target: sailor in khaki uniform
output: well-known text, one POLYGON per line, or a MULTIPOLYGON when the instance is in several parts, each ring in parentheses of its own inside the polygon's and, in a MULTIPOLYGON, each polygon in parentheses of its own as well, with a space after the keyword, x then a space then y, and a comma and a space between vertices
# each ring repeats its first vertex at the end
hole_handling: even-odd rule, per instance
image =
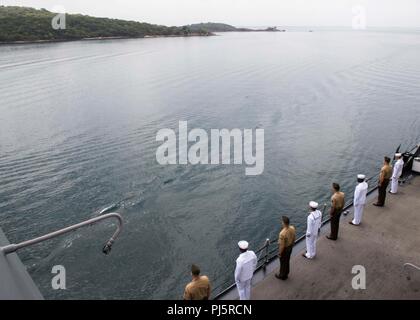
POLYGON ((366 202, 367 193, 368 189, 368 185, 366 181, 365 182, 366 176, 364 175, 360 174, 357 176, 358 184, 355 189, 354 196, 353 204, 354 210, 354 218, 353 220, 348 223, 356 226, 360 224, 362 219, 363 212, 366 202))
POLYGON ((302 255, 306 258, 311 259, 315 258, 316 252, 316 245, 317 239, 321 225, 322 219, 322 215, 321 211, 317 210, 319 204, 313 201, 312 201, 309 203, 310 211, 307 220, 306 243, 306 253, 302 255))
POLYGON ((251 296, 251 283, 253 275, 257 265, 257 257, 253 251, 248 251, 248 247, 249 245, 247 241, 239 241, 238 245, 241 253, 236 261, 235 278, 236 285, 239 295, 240 300, 250 300, 251 296))
POLYGON ((396 162, 393 167, 393 171, 391 179, 391 189, 389 192, 392 194, 396 194, 398 190, 398 182, 400 177, 401 177, 404 165, 404 162, 402 158, 402 154, 401 153, 397 153, 396 155, 395 153, 396 162))
POLYGON ((330 220, 331 234, 325 237, 330 240, 337 240, 338 236, 339 227, 340 219, 345 203, 345 194, 342 192, 340 192, 340 185, 337 183, 333 183, 332 188, 333 194, 331 198, 330 220))
POLYGON ((200 276, 200 270, 198 266, 192 264, 191 271, 192 277, 192 281, 187 285, 184 292, 184 297, 183 295, 184 300, 209 300, 210 296, 211 289, 210 282, 207 276, 200 276))
POLYGON ((279 244, 279 250, 280 268, 279 273, 275 273, 275 277, 279 279, 284 280, 288 279, 288 277, 290 270, 290 259, 295 241, 296 237, 296 232, 294 226, 290 225, 290 219, 286 216, 282 216, 282 229, 279 235, 278 246, 279 244))
POLYGON ((386 190, 388 186, 390 179, 392 176, 392 169, 390 165, 390 163, 391 159, 389 157, 385 157, 383 167, 381 168, 378 185, 378 197, 377 202, 372 205, 383 207, 385 203, 386 194, 386 190))

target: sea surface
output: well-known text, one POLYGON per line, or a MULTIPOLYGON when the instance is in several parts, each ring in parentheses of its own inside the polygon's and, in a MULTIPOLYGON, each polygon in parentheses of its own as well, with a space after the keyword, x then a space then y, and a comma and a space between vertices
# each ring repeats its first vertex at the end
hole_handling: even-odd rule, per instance
POLYGON ((404 151, 420 141, 420 32, 315 30, 291 32, 227 33, 212 37, 169 38, 95 41, 0 46, 0 225, 11 242, 19 242, 97 216, 103 208, 113 205, 125 220, 123 231, 108 257, 101 253, 102 247, 115 228, 115 222, 105 222, 20 251, 19 255, 47 299, 180 299, 188 281, 190 263, 196 263, 209 276, 217 290, 232 282, 238 240, 249 240, 252 250, 262 246, 266 238, 274 239, 279 233, 281 215, 289 215, 301 236, 305 229, 308 201, 328 202, 331 182, 339 182, 350 199, 357 174, 376 175, 384 155, 392 155, 398 146, 404 151), (156 133, 163 128, 177 129, 179 121, 188 121, 189 128, 216 129, 265 129, 265 169, 261 176, 245 176, 245 165, 158 165, 155 154, 160 142, 156 142, 156 133), (63 265, 66 270, 66 290, 53 290, 51 285, 53 265, 63 265))

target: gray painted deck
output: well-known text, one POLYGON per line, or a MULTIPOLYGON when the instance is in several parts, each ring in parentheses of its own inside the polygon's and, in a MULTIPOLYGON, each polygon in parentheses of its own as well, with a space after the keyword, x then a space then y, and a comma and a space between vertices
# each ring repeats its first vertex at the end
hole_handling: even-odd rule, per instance
MULTIPOLYGON (((0 300, 37 300, 44 299, 26 270, 26 269, 15 252, 6 256, 2 253, 0 253, 0 300)), ((0 246, 10 244, 0 228, 0 246)))
POLYGON ((287 299, 420 299, 420 271, 413 268, 404 269, 403 265, 408 262, 420 267, 420 177, 417 177, 400 189, 397 195, 387 195, 386 206, 382 208, 372 207, 372 199, 366 206, 362 223, 359 227, 348 224, 353 215, 349 215, 341 220, 339 238, 337 242, 327 240, 324 235, 319 238, 317 246, 317 257, 313 260, 307 260, 300 255, 305 251, 296 247, 295 254, 291 260, 291 272, 288 280, 282 281, 274 277, 274 272, 269 273, 266 277, 252 288, 252 299, 278 300, 287 299), (366 290, 353 290, 351 283, 354 276, 351 272, 353 265, 363 265, 366 269, 366 290))

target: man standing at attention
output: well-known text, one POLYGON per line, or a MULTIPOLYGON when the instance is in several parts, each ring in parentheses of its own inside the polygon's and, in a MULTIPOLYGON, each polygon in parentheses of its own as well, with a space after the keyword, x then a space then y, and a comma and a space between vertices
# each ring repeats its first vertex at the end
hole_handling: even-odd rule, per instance
POLYGON ((280 268, 279 273, 275 273, 275 277, 282 280, 287 280, 290 269, 290 259, 296 236, 296 232, 294 226, 290 226, 290 219, 286 216, 282 216, 282 229, 279 235, 278 246, 279 244, 279 250, 280 268))
POLYGON ((385 203, 386 194, 386 190, 392 175, 392 167, 391 169, 390 163, 391 159, 389 157, 385 157, 383 167, 381 168, 378 185, 378 197, 377 202, 372 205, 383 207, 385 203))
POLYGON ((250 300, 251 296, 251 283, 253 275, 257 265, 257 257, 253 251, 248 251, 248 247, 249 245, 247 241, 239 241, 238 245, 241 253, 236 261, 235 278, 236 285, 239 295, 240 300, 250 300))
POLYGON ((353 204, 354 208, 354 219, 348 223, 357 226, 361 223, 364 207, 365 207, 368 188, 368 184, 365 180, 365 175, 361 175, 361 174, 357 176, 357 178, 358 184, 355 189, 354 196, 353 204))
POLYGON ((396 162, 393 167, 393 171, 391 181, 391 189, 389 192, 392 194, 396 194, 398 190, 398 186, 399 178, 401 177, 404 165, 404 162, 402 158, 402 154, 401 153, 397 153, 396 155, 395 153, 396 162))
POLYGON ((316 254, 316 243, 322 220, 322 215, 321 211, 317 210, 318 206, 318 203, 312 201, 309 203, 310 211, 307 220, 306 243, 306 253, 302 256, 308 259, 313 259, 316 254))
POLYGON ((191 268, 192 281, 186 286, 184 293, 184 300, 209 300, 210 296, 211 289, 209 280, 207 276, 200 276, 200 271, 199 267, 193 264, 191 268))
POLYGON ((333 183, 332 190, 333 194, 331 198, 330 221, 331 232, 327 239, 333 240, 337 240, 338 236, 339 226, 341 214, 344 207, 345 201, 345 194, 342 192, 340 192, 340 185, 337 183, 333 183))

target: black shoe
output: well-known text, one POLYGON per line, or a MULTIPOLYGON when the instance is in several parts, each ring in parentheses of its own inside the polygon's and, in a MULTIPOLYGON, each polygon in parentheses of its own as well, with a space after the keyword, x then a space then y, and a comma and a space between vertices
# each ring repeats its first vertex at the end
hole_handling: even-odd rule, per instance
POLYGON ((327 239, 331 240, 336 241, 337 239, 330 236, 326 236, 327 239))
POLYGON ((276 278, 281 280, 285 280, 289 277, 285 276, 287 277, 280 277, 280 276, 277 272, 275 275, 276 278))
POLYGON ((377 203, 373 203, 373 205, 378 207, 382 207, 385 205, 381 205, 377 203))

